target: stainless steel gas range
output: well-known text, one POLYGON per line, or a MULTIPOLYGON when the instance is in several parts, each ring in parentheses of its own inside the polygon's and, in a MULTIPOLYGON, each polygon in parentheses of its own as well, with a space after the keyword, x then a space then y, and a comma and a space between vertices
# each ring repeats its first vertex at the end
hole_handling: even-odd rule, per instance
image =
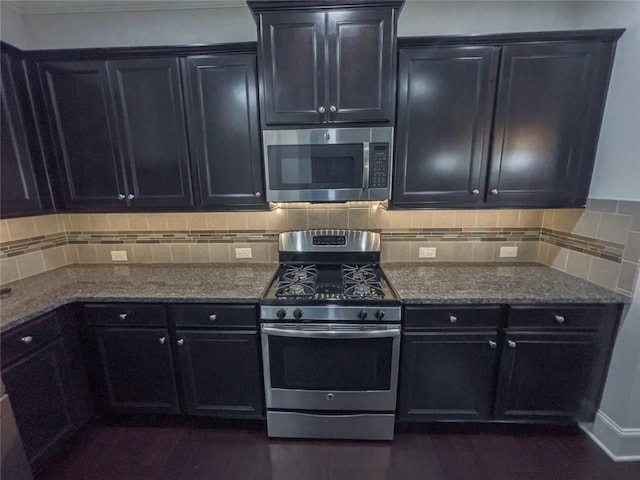
POLYGON ((261 336, 263 356, 268 433, 272 437, 367 439, 382 440, 393 438, 399 361, 401 307, 399 298, 387 281, 380 266, 380 235, 372 232, 341 230, 311 230, 281 233, 279 240, 279 269, 261 301, 261 336))

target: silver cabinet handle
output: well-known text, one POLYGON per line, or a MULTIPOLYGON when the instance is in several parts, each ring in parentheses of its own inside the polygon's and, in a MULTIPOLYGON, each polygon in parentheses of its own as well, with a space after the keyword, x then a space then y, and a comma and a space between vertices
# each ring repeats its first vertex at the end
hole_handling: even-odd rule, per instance
POLYGON ((513 340, 508 340, 508 346, 511 348, 516 348, 516 342, 512 341, 513 340))
POLYGON ((127 197, 128 200, 132 200, 135 199, 135 195, 133 194, 128 194, 127 197))
POLYGON ((119 314, 119 316, 120 320, 124 320, 126 319, 128 314, 126 313, 123 313, 119 314))
POLYGON ((159 342, 161 345, 165 344, 166 340, 166 336, 165 338, 164 336, 159 338, 159 342))
POLYGON ((458 319, 457 318, 457 317, 453 315, 449 315, 449 319, 450 323, 456 323, 458 319))
POLYGON ((261 192, 257 191, 259 192, 255 192, 254 196, 258 198, 262 196, 261 192))
POLYGON ((324 112, 326 111, 324 106, 320 106, 318 109, 318 112, 322 114, 322 113, 326 113, 324 112))
POLYGON ((330 107, 330 112, 335 113, 337 110, 336 106, 332 105, 330 107))
POLYGON ((124 200, 126 198, 124 194, 119 194, 117 198, 119 199, 117 200, 124 200))
POLYGON ((555 320, 559 323, 561 324, 565 322, 565 317, 561 315, 555 315, 555 320))
POLYGON ((213 322, 215 322, 217 319, 217 314, 214 313, 209 316, 209 320, 213 322))
POLYGON ((479 195, 480 192, 479 189, 474 189, 470 192, 474 195, 479 195))
POLYGON ((493 189, 489 192, 493 195, 496 195, 500 192, 496 189, 493 189))
POLYGON ((491 340, 488 341, 490 348, 494 349, 497 348, 497 343, 495 341, 491 340))
POLYGON ((20 341, 24 344, 29 344, 33 341, 33 337, 31 336, 24 336, 26 337, 21 337, 20 341))
POLYGON ((178 340, 177 341, 177 345, 179 346, 183 346, 184 344, 184 339, 180 339, 178 340))

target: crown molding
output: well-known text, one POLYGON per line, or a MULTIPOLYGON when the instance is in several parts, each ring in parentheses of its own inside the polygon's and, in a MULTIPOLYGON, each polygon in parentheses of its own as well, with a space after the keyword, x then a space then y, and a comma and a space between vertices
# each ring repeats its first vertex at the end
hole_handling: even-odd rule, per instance
POLYGON ((21 15, 40 15, 82 13, 107 13, 149 11, 208 9, 246 7, 246 1, 242 0, 115 0, 54 0, 50 1, 20 0, 3 0, 1 5, 21 15))

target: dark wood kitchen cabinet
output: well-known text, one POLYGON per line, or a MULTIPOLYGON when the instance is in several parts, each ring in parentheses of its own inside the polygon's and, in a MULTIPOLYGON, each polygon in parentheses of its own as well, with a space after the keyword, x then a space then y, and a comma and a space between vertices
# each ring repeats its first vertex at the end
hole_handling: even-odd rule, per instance
POLYGON ((255 305, 213 305, 176 305, 172 307, 172 317, 176 326, 176 351, 178 360, 180 382, 183 393, 183 413, 192 415, 226 417, 263 418, 264 410, 259 338, 257 331, 257 314, 255 305))
POLYGON ((276 2, 250 2, 249 5, 258 16, 261 59, 261 75, 264 94, 263 103, 263 120, 266 125, 360 122, 392 122, 395 112, 395 62, 397 13, 403 2, 386 2, 383 8, 342 8, 336 4, 330 9, 310 8, 302 2, 299 10, 290 2, 288 11, 279 10, 276 2))
POLYGON ((397 148, 393 205, 404 208, 468 206, 485 207, 558 207, 583 206, 588 192, 616 41, 622 33, 620 29, 592 33, 586 32, 578 38, 575 34, 529 34, 476 38, 468 45, 443 45, 450 41, 442 38, 440 44, 420 45, 420 39, 408 40, 401 45, 399 65, 397 148))
POLYGON ((200 205, 207 207, 234 208, 265 208, 265 202, 258 108, 256 58, 255 54, 212 55, 192 56, 183 60, 183 67, 191 151, 197 171, 200 205))
POLYGON ((48 120, 47 124, 55 160, 57 188, 60 194, 59 207, 68 209, 89 208, 116 210, 132 207, 171 207, 192 205, 191 179, 189 170, 179 65, 177 58, 139 58, 135 59, 109 61, 103 60, 45 61, 37 63, 48 120))

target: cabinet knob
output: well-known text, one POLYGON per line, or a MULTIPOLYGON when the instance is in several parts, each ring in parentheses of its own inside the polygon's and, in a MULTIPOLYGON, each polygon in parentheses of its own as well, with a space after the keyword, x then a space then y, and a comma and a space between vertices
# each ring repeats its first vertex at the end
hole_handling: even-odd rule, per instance
POLYGON ((119 316, 120 321, 121 320, 125 320, 126 319, 128 314, 127 313, 123 313, 119 314, 119 316))
POLYGON ((508 341, 508 346, 511 348, 516 348, 516 342, 515 342, 511 340, 508 341))
POLYGON ((135 199, 135 195, 133 194, 128 194, 127 197, 128 200, 132 200, 135 199))
POLYGON ((479 189, 474 189, 470 192, 474 195, 479 195, 480 192, 479 189))
POLYGON ((260 193, 259 191, 254 193, 255 197, 260 198, 262 194, 261 195, 261 191, 260 193))
POLYGON ((493 195, 496 195, 500 192, 496 189, 493 189, 489 192, 493 195))
POLYGON ((177 345, 179 346, 183 346, 184 344, 184 339, 180 339, 178 340, 177 341, 177 345))
POLYGON ((124 200, 126 198, 124 194, 119 194, 117 198, 119 199, 117 200, 124 200))
POLYGON ((456 323, 458 319, 457 318, 457 317, 453 315, 449 315, 449 319, 450 323, 456 323))
POLYGON ((31 336, 24 336, 26 337, 21 337, 20 341, 24 344, 28 344, 32 343, 33 339, 33 337, 31 336))
POLYGON ((159 338, 159 342, 161 345, 165 344, 166 340, 166 336, 165 338, 164 336, 159 338))
POLYGON ((209 320, 213 322, 215 322, 217 319, 217 314, 214 313, 209 316, 209 320))
POLYGON ((561 324, 565 322, 565 317, 561 315, 555 315, 555 320, 559 323, 561 324))
POLYGON ((325 113, 326 110, 324 106, 321 106, 318 108, 318 112, 322 114, 325 113))
POLYGON ((489 344, 490 348, 494 349, 497 348, 497 342, 493 341, 494 340, 489 340, 489 344))
POLYGON ((330 112, 335 113, 337 110, 336 106, 332 105, 330 107, 330 112))

